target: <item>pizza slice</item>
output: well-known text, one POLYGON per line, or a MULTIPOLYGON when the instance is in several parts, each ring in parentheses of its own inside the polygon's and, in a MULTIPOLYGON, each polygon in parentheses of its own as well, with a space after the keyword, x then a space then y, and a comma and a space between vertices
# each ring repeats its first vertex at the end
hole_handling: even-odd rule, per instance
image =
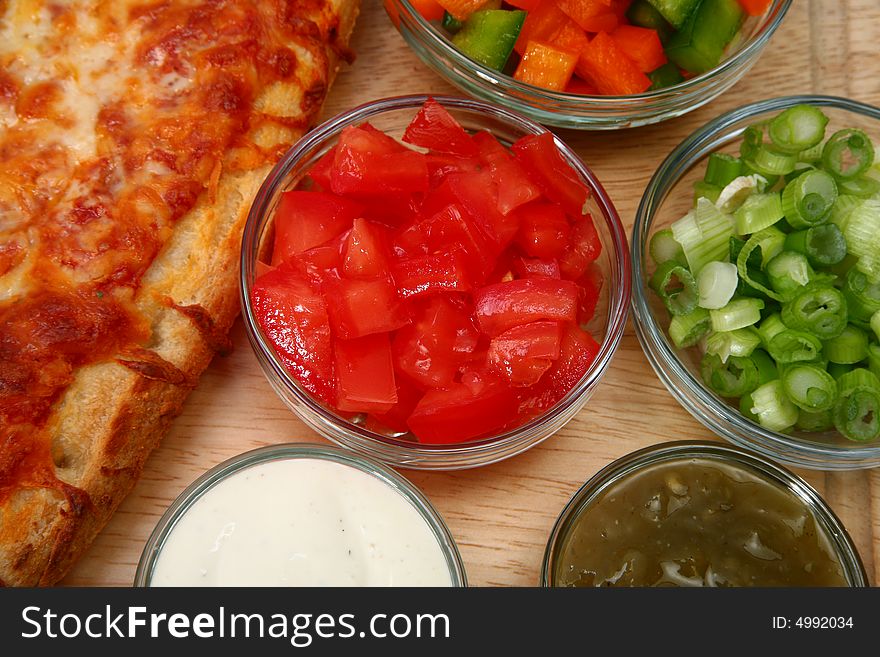
POLYGON ((228 348, 226 333, 238 311, 237 280, 240 236, 251 200, 274 162, 315 120, 340 60, 351 60, 348 39, 358 11, 358 0, 0 0, 0 585, 47 585, 58 581, 93 538, 137 480, 144 463, 214 354, 228 348))

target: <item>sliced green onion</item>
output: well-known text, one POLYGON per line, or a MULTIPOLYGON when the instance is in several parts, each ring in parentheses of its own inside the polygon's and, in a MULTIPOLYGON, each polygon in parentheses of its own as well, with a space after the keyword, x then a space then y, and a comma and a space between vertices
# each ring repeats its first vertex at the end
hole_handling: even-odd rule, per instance
POLYGON ((708 387, 721 397, 739 397, 751 391, 758 386, 758 373, 755 365, 749 358, 729 357, 725 363, 718 355, 706 353, 701 362, 701 376, 708 387))
POLYGON ((747 298, 735 299, 720 309, 709 310, 713 331, 731 331, 753 325, 760 321, 761 317, 760 311, 764 307, 764 303, 761 299, 747 298))
POLYGON ((835 202, 833 206, 829 217, 829 221, 840 228, 844 233, 853 210, 861 204, 862 200, 854 196, 845 194, 841 194, 835 202))
POLYGON ((802 162, 798 162, 792 172, 784 176, 785 183, 787 184, 795 179, 800 176, 808 172, 816 169, 816 167, 811 164, 802 162))
POLYGON ((869 199, 862 201, 852 209, 843 231, 851 254, 859 257, 866 256, 870 257, 876 255, 880 238, 880 200, 869 199))
POLYGON ((767 349, 774 336, 788 329, 783 322, 779 313, 773 313, 764 318, 758 327, 757 330, 765 349, 767 349))
POLYGON ((812 412, 800 409, 797 421, 795 427, 806 432, 822 432, 830 430, 834 427, 831 411, 812 412))
POLYGON ((870 321, 870 326, 878 340, 880 340, 880 311, 877 311, 872 317, 870 321))
POLYGON ((814 170, 805 173, 788 183, 782 193, 782 205, 787 222, 795 229, 801 229, 824 222, 827 218, 838 196, 837 186, 832 176, 822 170, 814 170))
POLYGON ((739 407, 740 412, 744 417, 759 425, 759 419, 757 415, 751 411, 754 405, 751 393, 747 393, 740 398, 739 407))
POLYGON ((824 145, 820 143, 799 153, 798 158, 799 162, 814 164, 820 162, 822 157, 822 153, 824 145))
POLYGON ((750 125, 743 132, 740 147, 740 154, 743 161, 752 159, 757 152, 764 144, 764 128, 760 125, 750 125))
POLYGON ((840 179, 853 179, 865 173, 874 161, 874 149, 870 138, 861 129, 849 128, 834 133, 825 144, 823 151, 822 160, 824 168, 840 179))
POLYGON ((712 309, 719 309, 725 306, 732 298, 737 288, 738 282, 738 274, 736 265, 728 262, 713 261, 709 263, 702 269, 697 277, 697 286, 699 299, 698 304, 701 308, 712 309))
POLYGON ((766 428, 775 431, 783 431, 791 427, 798 421, 798 409, 785 395, 781 381, 777 379, 760 386, 751 393, 753 402, 752 411, 758 418, 759 423, 766 428))
POLYGON ((807 331, 821 340, 827 340, 837 336, 843 331, 847 323, 847 305, 843 294, 838 290, 829 286, 815 286, 811 285, 801 291, 788 303, 783 304, 781 315, 782 319, 786 326, 801 331, 807 331))
POLYGON ((801 288, 809 283, 813 275, 812 269, 805 255, 794 251, 783 251, 775 257, 767 264, 766 271, 771 287, 783 300, 791 298, 801 288))
POLYGON ((771 298, 777 300, 781 300, 780 296, 766 285, 764 281, 760 280, 755 270, 749 267, 750 260, 755 250, 760 249, 763 266, 782 251, 785 243, 786 235, 775 227, 771 227, 756 233, 749 238, 737 257, 737 266, 740 278, 754 288, 771 298))
POLYGON ((756 348, 761 345, 761 339, 755 330, 750 327, 731 331, 710 333, 706 341, 706 353, 717 355, 725 364, 730 356, 741 357, 748 357, 752 355, 756 348))
POLYGON ((679 263, 675 261, 668 261, 659 265, 650 281, 650 286, 660 297, 670 314, 675 315, 681 315, 689 313, 696 307, 698 298, 696 282, 690 271, 679 263))
POLYGON ((787 329, 775 335, 771 340, 767 348, 771 357, 779 364, 786 364, 816 361, 820 356, 822 349, 822 343, 819 339, 807 332, 787 329))
POLYGON ((723 261, 727 259, 729 238, 733 235, 732 219, 706 199, 699 199, 695 209, 671 225, 674 238, 681 244, 691 271, 694 275, 698 275, 700 271, 707 263, 718 260, 723 261))
POLYGON ((872 283, 868 276, 856 267, 852 267, 847 273, 843 288, 843 292, 847 302, 848 312, 850 320, 865 323, 870 322, 874 314, 880 310, 880 282, 872 283))
POLYGON ((852 365, 829 362, 825 370, 836 380, 845 374, 853 370, 854 366, 852 365))
POLYGON ((768 176, 777 176, 789 174, 794 170, 798 160, 796 155, 785 153, 772 146, 763 145, 754 152, 753 157, 749 159, 749 164, 754 170, 763 175, 768 176))
POLYGON ((837 399, 837 384, 833 377, 818 366, 807 364, 797 364, 785 369, 781 380, 787 397, 801 409, 809 411, 826 411, 832 409, 837 399))
POLYGON ((755 364, 757 368, 759 376, 759 386, 775 379, 779 378, 778 368, 775 362, 767 352, 761 349, 755 349, 750 357, 755 364))
POLYGON ((741 175, 742 165, 742 161, 738 158, 728 154, 722 153, 713 153, 709 155, 706 171, 704 178, 705 183, 721 188, 725 187, 741 175))
POLYGON ((676 261, 683 265, 687 264, 681 245, 674 239, 671 229, 667 228, 656 232, 652 237, 649 244, 649 252, 655 264, 658 265, 670 261, 676 261))
POLYGON ((775 147, 784 152, 796 155, 819 144, 823 141, 828 118, 823 112, 814 106, 806 105, 799 105, 787 109, 770 121, 768 132, 769 136, 775 147))
POLYGON ((880 377, 880 345, 871 344, 868 348, 868 366, 870 371, 876 376, 880 377))
POLYGON ((762 176, 758 174, 740 176, 723 188, 719 197, 716 201, 716 207, 723 212, 728 213, 732 213, 742 205, 752 194, 759 193, 763 193, 767 186, 767 180, 762 176))
POLYGON ((697 181, 694 185, 694 206, 698 204, 699 199, 704 198, 708 200, 714 204, 720 196, 722 189, 716 185, 712 185, 703 181, 697 181))
POLYGON ((880 181, 874 179, 867 176, 863 176, 849 180, 843 180, 838 183, 840 193, 864 199, 873 197, 880 193, 880 181))
POLYGON ((846 239, 839 227, 832 223, 827 223, 789 234, 786 238, 785 248, 805 254, 812 266, 831 266, 839 263, 846 257, 847 251, 846 239))
MULTIPOLYGON (((871 255, 864 255, 858 258, 855 267, 867 276, 869 281, 876 283, 880 282, 880 252, 871 255)), ((877 247, 878 251, 880 251, 880 240, 878 240, 877 247)))
POLYGON ((734 213, 734 217, 736 224, 736 233, 740 235, 749 235, 774 225, 783 218, 784 214, 780 195, 776 193, 751 194, 734 213))
POLYGON ((838 381, 839 397, 833 413, 834 423, 839 432, 850 440, 862 442, 872 440, 880 436, 880 379, 867 369, 858 368, 842 376, 838 381))
POLYGON ((669 328, 669 335, 676 347, 682 349, 694 346, 711 330, 711 322, 708 310, 697 307, 691 313, 684 315, 676 315, 672 317, 669 328))
POLYGON ((868 334, 863 330, 849 323, 841 334, 829 340, 823 342, 823 355, 832 363, 852 365, 859 362, 868 357, 868 334))

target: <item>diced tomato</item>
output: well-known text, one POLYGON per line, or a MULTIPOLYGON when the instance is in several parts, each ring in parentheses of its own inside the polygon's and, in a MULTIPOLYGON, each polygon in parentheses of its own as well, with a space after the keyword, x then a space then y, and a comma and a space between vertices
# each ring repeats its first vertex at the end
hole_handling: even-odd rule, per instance
POLYGON ((587 32, 612 31, 617 25, 619 17, 611 10, 610 3, 603 0, 554 0, 560 10, 568 16, 583 29, 587 32))
POLYGON ((610 34, 618 47, 631 59, 636 63, 642 72, 648 73, 668 62, 664 49, 657 32, 651 29, 632 25, 620 25, 610 34))
POLYGON ((467 157, 477 155, 477 150, 469 135, 458 122, 442 105, 430 97, 422 106, 405 131, 403 140, 408 143, 442 153, 449 153, 467 157))
POLYGON ((557 147, 552 133, 547 132, 537 135, 528 135, 515 142, 511 148, 514 156, 546 196, 551 200, 561 205, 567 214, 577 217, 582 214, 584 205, 589 195, 589 190, 573 168, 564 158, 557 147))
POLYGON ((483 287, 474 292, 474 302, 477 320, 483 332, 490 336, 496 336, 513 327, 541 320, 546 320, 575 322, 577 313, 578 286, 571 281, 533 278, 512 280, 483 287))
POLYGON ((476 349, 479 334, 469 313, 456 306, 444 297, 438 297, 414 308, 413 323, 396 332, 393 343, 394 362, 397 369, 422 388, 442 387, 451 383, 464 359, 476 349))
POLYGON ((371 413, 367 420, 366 429, 381 433, 405 433, 409 431, 407 420, 413 411, 423 395, 422 391, 406 381, 402 381, 400 377, 396 377, 398 402, 388 411, 380 413, 371 413))
POLYGON ((506 148, 500 144, 494 136, 484 130, 473 135, 473 140, 477 147, 482 161, 489 166, 493 180, 496 184, 498 192, 498 209, 503 215, 507 215, 512 211, 522 205, 540 197, 541 193, 539 188, 528 177, 523 169, 506 148))
POLYGON ((563 277, 570 280, 576 280, 581 277, 588 265, 598 259, 602 248, 600 238, 590 215, 584 215, 576 220, 572 228, 569 239, 569 247, 559 259, 560 268, 563 277))
POLYGON ((368 197, 358 195, 358 201, 363 207, 362 217, 389 227, 397 227, 408 223, 419 217, 419 211, 422 200, 422 194, 415 194, 411 195, 397 195, 368 197))
POLYGON ((405 299, 409 299, 427 295, 452 292, 466 292, 472 289, 471 278, 467 270, 466 260, 460 248, 455 250, 410 258, 393 263, 392 271, 399 295, 405 299))
POLYGON ((512 250, 506 250, 497 259, 494 268, 487 278, 485 284, 488 285, 509 281, 514 279, 513 270, 513 263, 514 255, 512 250))
POLYGON ((334 335, 341 339, 352 339, 371 334, 396 330, 409 322, 409 316, 405 307, 398 298, 396 289, 389 279, 363 280, 352 280, 341 278, 328 280, 321 288, 327 307, 334 335))
POLYGON ((739 0, 739 3, 750 16, 759 16, 764 14, 772 2, 772 0, 739 0))
POLYGON ((447 206, 420 224, 420 232, 429 252, 433 253, 461 249, 468 266, 468 270, 476 282, 482 282, 489 274, 494 264, 494 254, 497 249, 495 244, 489 242, 482 232, 478 230, 466 210, 460 204, 454 203, 447 206))
POLYGON ((335 344, 335 360, 337 383, 337 408, 343 411, 365 413, 376 412, 381 413, 390 411, 398 400, 392 361, 390 341, 388 333, 378 333, 351 340, 337 340, 335 344))
POLYGON ((560 355, 561 325, 557 322, 540 321, 512 328, 492 339, 488 353, 488 362, 515 387, 526 387, 534 385, 560 355))
POLYGON ((560 346, 560 356, 535 385, 525 391, 519 410, 524 418, 533 417, 551 408, 575 387, 586 374, 598 354, 600 346, 590 335, 572 322, 564 326, 560 346))
POLYGON ((604 277, 602 271, 596 263, 591 263, 584 274, 578 281, 580 288, 578 316, 578 323, 585 326, 593 317, 600 298, 602 288, 604 281, 604 277))
POLYGON ((493 238, 499 251, 508 245, 517 232, 517 223, 514 217, 503 215, 498 208, 498 196, 497 187, 490 173, 484 172, 469 174, 455 174, 448 176, 446 180, 453 195, 467 211, 479 224, 483 232, 493 238))
POLYGON ((408 425, 419 442, 430 444, 452 444, 491 434, 506 425, 517 412, 518 401, 514 390, 500 381, 494 381, 476 389, 462 383, 455 383, 443 388, 433 388, 426 392, 408 419, 408 425))
POLYGON ((374 195, 403 194, 427 191, 429 182, 425 155, 404 148, 392 139, 373 129, 352 126, 343 129, 337 146, 331 178, 331 188, 334 193, 344 195, 374 195))
POLYGON ((331 187, 331 173, 334 165, 336 153, 336 145, 329 150, 312 166, 307 175, 320 187, 320 191, 329 191, 331 187))
POLYGON ((304 251, 323 244, 351 227, 354 219, 360 215, 362 208, 358 203, 324 192, 296 191, 283 192, 275 214, 275 237, 272 264, 277 265, 304 251))
POLYGON ((335 391, 332 341, 327 309, 322 298, 298 272, 286 265, 272 270, 255 280, 252 290, 252 301, 258 323, 271 343, 284 366, 293 378, 306 390, 324 403, 332 404, 335 400, 335 391))
POLYGON ((637 64, 624 53, 612 37, 603 31, 598 33, 583 51, 576 69, 578 75, 592 83, 602 95, 630 95, 642 93, 651 86, 651 80, 642 72, 637 64))
POLYGON ((542 0, 507 0, 507 3, 514 7, 530 12, 534 10, 541 4, 542 0))
POLYGON ((429 152, 426 156, 430 185, 432 189, 438 187, 449 174, 458 173, 474 173, 481 170, 481 163, 477 160, 473 158, 460 156, 446 153, 437 153, 429 152))
POLYGON ((395 257, 402 258, 414 257, 428 253, 428 246, 426 243, 426 235, 419 221, 414 221, 400 228, 391 238, 391 244, 392 252, 395 257))
POLYGON ((387 237, 384 233, 383 228, 364 219, 360 218, 354 220, 353 226, 343 246, 342 257, 342 268, 345 276, 354 279, 364 279, 387 278, 389 271, 387 237))
POLYGON ((567 51, 546 43, 534 40, 529 40, 513 76, 516 80, 546 89, 557 91, 563 91, 571 79, 578 61, 578 54, 567 51))
POLYGON ((555 279, 560 279, 561 275, 558 261, 554 259, 547 260, 526 258, 521 256, 513 258, 513 270, 518 278, 526 278, 539 277, 555 279))
POLYGON ((307 250, 292 258, 288 263, 303 274, 316 289, 320 289, 321 284, 329 278, 337 276, 342 263, 341 252, 341 242, 343 241, 340 237, 324 245, 307 250))
POLYGON ((568 237, 571 229, 565 214, 559 205, 542 201, 536 201, 523 206, 516 211, 519 222, 519 230, 517 234, 516 241, 520 248, 526 255, 536 258, 550 259, 555 258, 563 254, 568 245, 568 237))

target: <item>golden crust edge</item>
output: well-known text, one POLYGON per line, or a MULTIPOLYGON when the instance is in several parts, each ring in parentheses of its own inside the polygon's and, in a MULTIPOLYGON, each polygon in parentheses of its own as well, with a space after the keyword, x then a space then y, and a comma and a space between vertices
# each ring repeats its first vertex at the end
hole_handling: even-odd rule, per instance
MULTIPOLYGON (((42 491, 24 511, 27 519, 49 518, 43 527, 37 527, 34 520, 30 528, 19 524, 11 525, 0 512, 0 586, 49 586, 61 580, 98 534, 139 479, 148 456, 158 445, 182 407, 192 387, 147 379, 120 365, 103 366, 102 383, 115 393, 116 404, 108 410, 100 398, 86 406, 78 406, 68 413, 82 416, 75 431, 93 434, 94 438, 82 440, 100 447, 90 451, 88 461, 75 485, 88 494, 92 505, 78 509, 53 491, 42 491), (101 418, 97 424, 89 418, 101 418)), ((215 280, 209 285, 199 285, 191 298, 172 298, 176 303, 201 305, 214 320, 218 328, 226 334, 239 313, 238 280, 241 235, 253 196, 271 167, 267 166, 240 176, 222 175, 216 201, 212 203, 205 197, 180 223, 172 240, 188 225, 195 232, 199 232, 202 214, 224 206, 238 192, 240 197, 231 223, 220 245, 212 245, 218 255, 214 262, 215 280), (251 192, 241 194, 242 185, 251 192)), ((190 334, 185 345, 156 345, 156 351, 183 346, 186 352, 171 361, 194 383, 211 361, 213 353, 197 330, 175 311, 162 310, 155 304, 161 318, 155 327, 160 334, 163 329, 190 334)), ((343 0, 340 6, 339 41, 347 46, 359 11, 359 0, 343 0)), ((168 285, 146 285, 139 291, 138 298, 148 304, 166 294, 168 285)), ((338 53, 328 46, 329 64, 327 92, 332 85, 340 64, 338 53)), ((72 389, 84 377, 94 376, 93 368, 85 368, 77 373, 72 389)), ((318 106, 309 118, 310 125, 321 111, 318 106)), ((68 418, 52 417, 51 423, 62 423, 68 418)), ((155 273, 156 262, 148 273, 155 273)))

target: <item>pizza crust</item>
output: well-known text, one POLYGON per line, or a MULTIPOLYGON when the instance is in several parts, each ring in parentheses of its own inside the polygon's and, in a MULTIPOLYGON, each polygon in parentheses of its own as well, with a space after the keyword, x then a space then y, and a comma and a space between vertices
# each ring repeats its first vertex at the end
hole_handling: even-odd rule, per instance
MULTIPOLYGON (((225 335, 239 312, 238 281, 241 235, 252 199, 271 167, 265 165, 246 172, 220 171, 214 195, 204 193, 194 209, 177 222, 172 236, 144 276, 134 302, 152 324, 152 343, 145 346, 183 373, 186 381, 177 384, 146 377, 117 362, 104 362, 81 368, 57 405, 47 426, 52 437, 52 452, 58 478, 73 488, 64 491, 46 488, 17 490, 0 507, 0 585, 43 586, 58 582, 95 537, 136 482, 150 453, 158 444, 198 378, 214 356, 213 341, 191 319, 167 303, 200 306, 225 335)), ((340 15, 337 48, 328 47, 327 70, 320 70, 306 96, 324 98, 347 46, 359 9, 359 0, 334 0, 330 3, 340 15)), ((280 142, 295 135, 280 128, 271 135, 280 142)), ((313 102, 305 119, 313 124, 320 107, 313 102)), ((229 153, 226 162, 240 154, 229 153)))

